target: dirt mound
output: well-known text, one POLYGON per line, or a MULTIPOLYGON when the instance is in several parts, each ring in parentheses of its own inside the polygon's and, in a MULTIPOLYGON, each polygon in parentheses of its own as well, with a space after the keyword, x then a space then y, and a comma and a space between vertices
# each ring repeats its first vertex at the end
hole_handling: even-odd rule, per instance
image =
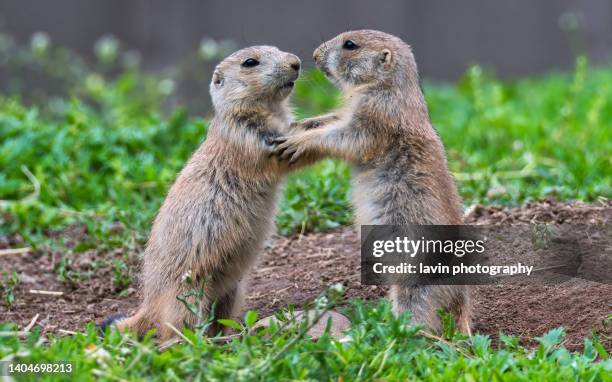
POLYGON ((482 225, 493 224, 549 223, 564 224, 604 224, 612 222, 612 201, 602 201, 592 204, 586 204, 583 202, 577 201, 569 203, 562 203, 552 200, 544 200, 536 202, 528 203, 521 208, 513 208, 498 206, 491 206, 475 205, 469 208, 464 219, 466 224, 480 224, 482 225))
MULTIPOLYGON (((261 318, 290 303, 299 307, 317 296, 328 286, 339 282, 345 284, 347 297, 380 298, 386 295, 386 287, 361 286, 359 268, 359 240, 355 229, 346 228, 331 232, 290 237, 275 236, 269 242, 252 275, 245 309, 257 310, 261 318)), ((474 287, 474 332, 489 334, 495 339, 500 332, 520 336, 525 343, 557 326, 564 326, 568 333, 566 344, 570 349, 578 349, 594 329, 606 335, 605 346, 612 350, 611 332, 604 320, 609 322, 612 311, 612 285, 595 283, 579 279, 572 279, 557 285, 495 285, 474 287)), ((24 327, 36 314, 40 314, 37 324, 49 333, 60 330, 79 330, 88 321, 97 321, 120 312, 133 312, 138 302, 138 293, 131 289, 126 297, 119 296, 112 283, 112 268, 101 267, 71 288, 58 281, 54 270, 62 254, 45 252, 0 256, 0 270, 16 270, 21 280, 15 291, 16 301, 10 311, 4 303, 0 303, 0 321, 13 321, 24 327), (63 295, 31 294, 31 290, 56 291, 63 295)), ((612 216, 612 201, 591 204, 542 201, 517 208, 474 206, 467 212, 466 222, 473 224, 510 224, 540 222, 587 224, 610 223, 612 216)), ((99 253, 88 251, 77 256, 73 265, 87 272, 98 259, 118 257, 119 253, 99 253)), ((9 238, 0 238, 0 248, 15 248, 23 245, 17 235, 9 238)))

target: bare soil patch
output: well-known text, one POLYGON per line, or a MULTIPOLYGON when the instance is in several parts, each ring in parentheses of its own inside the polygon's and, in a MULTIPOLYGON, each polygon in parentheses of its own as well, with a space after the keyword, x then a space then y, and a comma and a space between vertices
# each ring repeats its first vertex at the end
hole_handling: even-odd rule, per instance
MULTIPOLYGON (((567 329, 566 346, 571 349, 581 349, 584 340, 594 329, 601 334, 607 349, 612 349, 611 317, 612 313, 612 285, 593 282, 575 278, 556 285, 490 285, 474 287, 474 332, 489 334, 495 339, 500 332, 520 336, 524 343, 530 343, 532 338, 560 325, 567 329)), ((244 309, 257 310, 261 318, 289 304, 300 307, 320 294, 326 287, 339 282, 345 285, 347 298, 360 297, 371 300, 385 297, 386 288, 360 285, 358 234, 353 228, 344 228, 332 232, 293 236, 289 238, 276 236, 270 240, 252 275, 244 309)), ((0 256, 0 273, 16 270, 21 280, 15 291, 16 301, 10 310, 4 302, 0 302, 0 322, 11 321, 25 327, 36 314, 40 314, 37 325, 47 332, 56 332, 60 329, 79 330, 88 322, 97 321, 118 313, 132 313, 138 305, 138 292, 132 287, 123 298, 112 283, 113 272, 110 266, 97 267, 89 276, 71 286, 58 281, 54 268, 61 257, 61 253, 43 252, 0 256), (63 292, 61 296, 34 294, 30 290, 63 292)), ((466 217, 466 224, 515 224, 539 222, 585 224, 609 224, 612 220, 612 201, 603 201, 592 204, 542 201, 515 208, 477 206, 470 208, 466 217)), ((119 258, 122 253, 101 253, 91 250, 75 255, 73 267, 87 273, 99 259, 119 258)), ((0 249, 21 247, 25 246, 18 234, 0 238, 0 249)), ((86 233, 79 229, 65 234, 76 243, 86 233)), ((133 255, 130 261, 137 263, 138 259, 133 255)))

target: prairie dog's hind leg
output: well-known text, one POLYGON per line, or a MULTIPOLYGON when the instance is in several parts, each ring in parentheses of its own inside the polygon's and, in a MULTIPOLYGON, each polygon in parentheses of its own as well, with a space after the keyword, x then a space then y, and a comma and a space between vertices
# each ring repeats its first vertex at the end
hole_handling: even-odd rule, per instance
POLYGON ((141 338, 151 329, 157 329, 155 326, 155 319, 151 313, 147 311, 145 307, 141 307, 139 311, 132 316, 121 319, 119 319, 112 324, 121 332, 129 332, 134 334, 141 338))
POLYGON ((124 319, 118 320, 113 324, 122 332, 128 331, 135 334, 139 337, 143 337, 149 330, 155 329, 158 337, 165 339, 171 335, 170 330, 165 323, 168 322, 175 324, 177 320, 177 315, 185 315, 185 310, 177 299, 175 291, 168 291, 151 298, 145 298, 138 311, 134 315, 124 319))
POLYGON ((244 282, 239 280, 222 295, 215 299, 214 320, 208 331, 209 335, 213 336, 220 332, 226 333, 229 329, 216 321, 219 319, 235 319, 237 314, 239 314, 243 304, 244 298, 243 286, 244 282))
POLYGON ((466 285, 466 289, 462 296, 463 298, 458 308, 459 311, 458 316, 459 323, 458 325, 462 333, 468 336, 472 336, 471 328, 472 324, 472 302, 469 295, 468 287, 466 285))
POLYGON ((391 298, 393 302, 393 308, 394 314, 398 315, 407 310, 411 311, 413 315, 412 321, 424 324, 431 329, 438 332, 442 330, 442 323, 438 314, 438 310, 444 310, 452 315, 458 328, 463 334, 471 335, 471 321, 470 317, 471 313, 470 304, 467 287, 460 285, 416 285, 412 286, 393 286, 391 290, 391 298))
MULTIPOLYGON (((222 318, 231 318, 231 310, 234 306, 238 291, 238 283, 226 285, 221 285, 218 283, 213 282, 209 284, 204 283, 199 291, 190 286, 190 288, 184 287, 179 294, 177 294, 172 302, 167 305, 162 316, 166 318, 162 330, 161 338, 170 337, 176 335, 173 329, 165 323, 169 321, 176 329, 181 330, 184 326, 193 330, 211 319, 212 321, 205 334, 209 336, 214 336, 225 327, 217 323, 217 319, 222 318), (184 300, 191 306, 188 308, 185 303, 177 298, 175 298, 180 295, 190 295, 184 300), (199 313, 195 315, 192 309, 196 309, 199 313)), ((223 283, 228 283, 224 279, 223 283)))
POLYGON ((440 319, 431 303, 428 288, 429 286, 420 285, 410 286, 403 286, 393 285, 389 294, 393 304, 393 313, 397 316, 409 310, 412 314, 412 322, 424 324, 429 328, 439 332, 442 327, 440 319))

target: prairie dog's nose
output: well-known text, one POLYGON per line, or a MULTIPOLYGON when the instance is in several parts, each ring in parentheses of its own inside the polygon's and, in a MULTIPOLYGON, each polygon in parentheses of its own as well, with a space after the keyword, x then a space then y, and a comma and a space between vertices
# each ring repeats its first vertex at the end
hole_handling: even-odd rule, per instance
POLYGON ((320 60, 321 56, 321 48, 319 47, 315 49, 313 53, 313 58, 315 62, 318 62, 320 60))
POLYGON ((299 58, 297 56, 290 54, 288 60, 289 65, 293 70, 298 71, 299 71, 301 66, 301 62, 299 58))

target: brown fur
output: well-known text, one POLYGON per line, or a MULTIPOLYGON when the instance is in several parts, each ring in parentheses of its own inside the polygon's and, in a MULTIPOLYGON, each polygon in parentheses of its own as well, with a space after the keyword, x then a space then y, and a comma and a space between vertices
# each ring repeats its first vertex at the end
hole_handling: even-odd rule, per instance
MULTIPOLYGON (((197 324, 197 318, 176 298, 194 289, 203 288, 204 298, 200 301, 190 298, 205 316, 211 312, 211 306, 216 302, 215 318, 230 318, 240 307, 243 279, 272 228, 279 191, 284 175, 290 171, 288 164, 270 155, 272 151, 271 139, 289 132, 291 113, 286 100, 299 73, 299 58, 269 46, 258 46, 241 50, 231 55, 216 67, 211 84, 211 94, 216 113, 210 124, 207 138, 191 158, 174 183, 155 220, 145 252, 142 273, 143 303, 135 315, 117 324, 119 328, 128 328, 140 335, 155 327, 162 340, 174 334, 168 324, 180 329, 185 324, 191 327, 197 324), (261 63, 253 68, 240 65, 248 58, 255 58, 261 63), (187 274, 194 281, 190 286, 185 281, 187 274)), ((294 169, 315 161, 305 157, 294 169)), ((215 334, 220 327, 214 324, 209 333, 215 334)))
MULTIPOLYGON (((385 224, 392 225, 415 224, 462 224, 461 207, 456 186, 448 169, 443 144, 430 122, 427 106, 420 87, 415 60, 410 47, 397 37, 371 30, 345 32, 315 49, 314 57, 318 66, 345 94, 345 106, 335 113, 302 121, 297 125, 319 128, 277 139, 277 155, 294 162, 304 155, 329 155, 349 161, 354 165, 353 196, 357 224, 385 224), (352 51, 342 47, 348 39, 359 46, 352 51)), ((411 310, 415 320, 440 330, 441 324, 436 312, 440 308, 453 313, 463 331, 469 334, 470 320, 470 306, 467 286, 399 286, 392 287, 391 294, 395 313, 411 310)))

